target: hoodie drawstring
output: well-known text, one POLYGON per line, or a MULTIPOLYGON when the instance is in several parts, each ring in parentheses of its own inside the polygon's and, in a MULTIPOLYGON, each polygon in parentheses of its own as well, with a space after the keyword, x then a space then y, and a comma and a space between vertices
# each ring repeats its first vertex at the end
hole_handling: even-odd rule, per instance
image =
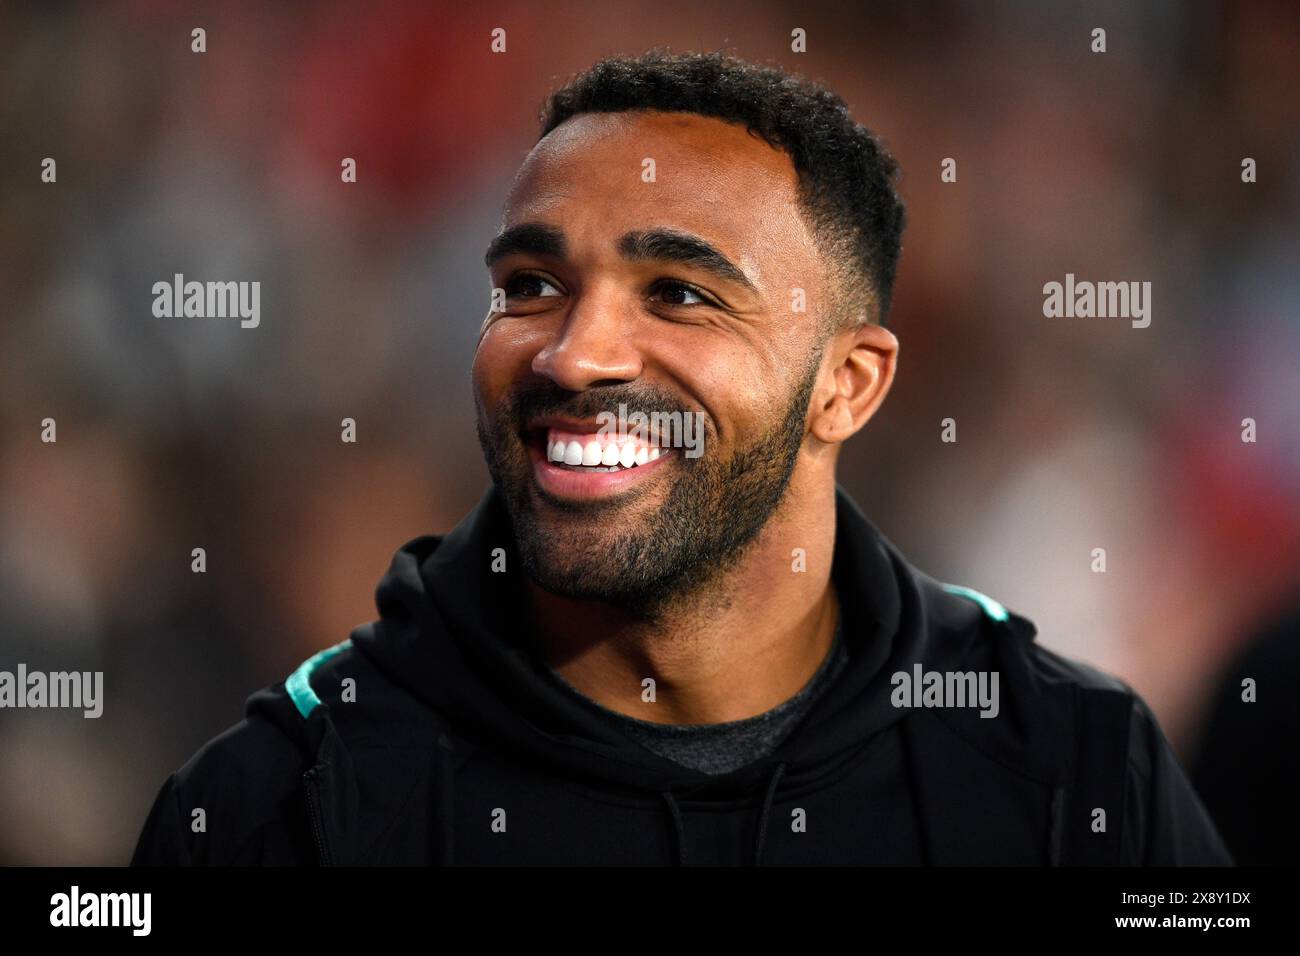
POLYGON ((787 767, 786 763, 782 762, 777 765, 770 780, 761 811, 755 842, 753 865, 761 865, 761 859, 766 837, 770 811, 779 782, 787 767))
POLYGON ((452 744, 446 733, 440 733, 435 748, 435 785, 438 789, 438 799, 432 802, 437 809, 440 825, 441 843, 438 858, 441 866, 453 866, 455 825, 454 802, 454 773, 451 764, 452 744))
POLYGON ((677 865, 684 867, 687 862, 684 826, 680 809, 671 791, 661 791, 661 795, 665 800, 669 808, 674 830, 674 836, 677 848, 677 865))
MULTIPOLYGON (((755 839, 753 857, 753 865, 758 866, 761 862, 772 805, 779 783, 787 768, 787 764, 783 762, 776 766, 769 781, 761 808, 755 839)), ((679 804, 671 791, 666 790, 660 792, 669 809, 677 851, 677 866, 687 866, 687 851, 684 824, 679 804)))
POLYGON ((1054 789, 1050 810, 1049 837, 1049 866, 1061 866, 1062 851, 1063 819, 1063 806, 1065 795, 1065 790, 1062 786, 1054 789))

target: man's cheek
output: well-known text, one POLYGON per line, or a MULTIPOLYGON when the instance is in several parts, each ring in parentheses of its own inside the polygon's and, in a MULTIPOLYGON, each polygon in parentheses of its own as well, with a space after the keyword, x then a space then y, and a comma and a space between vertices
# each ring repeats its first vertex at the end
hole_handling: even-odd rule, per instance
POLYGON ((502 312, 494 310, 490 312, 485 318, 480 328, 476 349, 482 346, 484 340, 487 336, 489 332, 503 316, 502 312))

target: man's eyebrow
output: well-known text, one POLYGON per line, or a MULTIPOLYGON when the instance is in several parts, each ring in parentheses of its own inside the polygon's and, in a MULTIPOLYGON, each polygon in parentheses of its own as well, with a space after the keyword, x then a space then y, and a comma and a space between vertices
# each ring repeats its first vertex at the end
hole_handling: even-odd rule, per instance
MULTIPOLYGON (((671 261, 693 266, 757 294, 759 290, 740 268, 706 240, 691 234, 662 228, 629 232, 621 237, 618 244, 619 253, 626 259, 671 261)), ((484 261, 489 268, 507 256, 520 253, 542 255, 563 259, 567 252, 567 241, 561 229, 539 222, 525 222, 504 230, 490 242, 484 261)))
POLYGON ((526 222, 504 230, 491 241, 485 256, 485 263, 489 268, 502 259, 515 253, 528 253, 563 258, 567 250, 567 242, 561 229, 543 223, 526 222))
POLYGON ((740 285, 756 295, 759 291, 743 271, 712 245, 700 237, 667 229, 653 229, 626 233, 620 240, 617 248, 624 257, 631 260, 664 260, 690 265, 711 273, 724 280, 740 285))

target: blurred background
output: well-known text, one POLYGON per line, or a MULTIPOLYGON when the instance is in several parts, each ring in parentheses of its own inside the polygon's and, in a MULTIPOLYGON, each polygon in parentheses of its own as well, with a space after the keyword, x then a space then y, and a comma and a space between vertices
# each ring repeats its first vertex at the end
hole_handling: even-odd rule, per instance
MULTIPOLYGON (((891 325, 901 342, 899 376, 881 414, 845 449, 840 479, 884 533, 928 574, 982 590, 1038 623, 1041 643, 1119 674, 1149 701, 1181 757, 1192 760, 1209 723, 1210 701, 1252 640, 1300 603, 1300 16, 1292 2, 798 4, 792 2, 381 4, 4 4, 0 24, 0 669, 104 670, 106 707, 98 721, 65 711, 0 710, 0 864, 125 864, 158 786, 204 742, 240 719, 245 698, 374 615, 373 591, 393 552, 412 536, 449 530, 480 496, 487 478, 474 432, 468 366, 490 291, 482 259, 511 176, 534 141, 545 94, 601 56, 666 45, 675 51, 723 50, 827 82, 900 159, 909 217, 891 325), (1044 319, 1042 286, 1070 272, 1082 279, 1152 281, 1153 322, 1143 330, 1122 319, 1044 319), (261 281, 261 323, 153 317, 153 282, 185 277, 261 281), (340 182, 341 158, 357 159, 358 183, 340 182), (357 444, 339 441, 343 417, 358 421, 357 444), (1093 27, 1107 29, 1107 53, 1089 52, 1093 27), (207 549, 207 574, 190 572, 192 548, 207 549), (942 158, 957 159, 958 182, 940 182, 942 158), (958 442, 939 441, 943 418, 957 419, 958 442), (190 52, 192 28, 207 30, 207 53, 190 52), (492 28, 507 29, 507 52, 490 52, 492 28), (1242 158, 1257 160, 1258 183, 1241 182, 1242 158), (43 158, 57 159, 57 183, 40 182, 43 158), (807 53, 789 51, 793 28, 807 30, 807 53), (40 442, 45 417, 57 420, 57 444, 40 442), (1245 417, 1257 420, 1258 443, 1241 442, 1245 417), (1107 573, 1090 570, 1095 547, 1107 549, 1107 573)), ((1300 729, 1281 727, 1262 743, 1289 742, 1292 762, 1300 729)))

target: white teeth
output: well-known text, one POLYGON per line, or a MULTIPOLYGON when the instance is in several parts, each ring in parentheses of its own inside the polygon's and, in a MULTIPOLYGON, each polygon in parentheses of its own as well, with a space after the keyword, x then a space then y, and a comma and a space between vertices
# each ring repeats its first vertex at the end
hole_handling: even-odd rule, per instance
POLYGON ((547 438, 546 458, 549 462, 562 463, 567 466, 589 468, 601 471, 614 471, 644 465, 661 457, 665 451, 659 447, 651 447, 633 442, 603 442, 595 436, 584 441, 547 438))

